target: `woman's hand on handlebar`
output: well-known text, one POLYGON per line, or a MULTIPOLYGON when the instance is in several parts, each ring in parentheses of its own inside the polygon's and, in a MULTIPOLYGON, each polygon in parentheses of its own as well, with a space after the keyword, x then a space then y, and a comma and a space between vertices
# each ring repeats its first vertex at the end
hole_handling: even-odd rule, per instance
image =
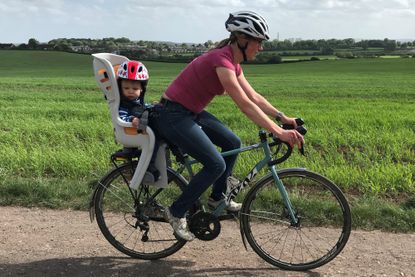
POLYGON ((281 119, 281 123, 293 126, 294 128, 292 129, 296 129, 298 126, 297 121, 296 123, 296 118, 294 118, 288 117, 284 115, 281 119))
POLYGON ((301 149, 304 143, 304 139, 302 135, 296 130, 285 130, 283 129, 281 133, 277 136, 280 140, 287 142, 291 147, 294 147, 294 145, 297 145, 299 150, 300 149, 301 149))

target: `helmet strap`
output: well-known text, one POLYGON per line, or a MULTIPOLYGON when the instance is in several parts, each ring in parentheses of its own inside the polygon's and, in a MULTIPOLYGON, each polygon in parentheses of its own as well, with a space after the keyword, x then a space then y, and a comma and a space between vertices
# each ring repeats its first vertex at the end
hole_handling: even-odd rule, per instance
POLYGON ((141 82, 142 88, 141 94, 140 94, 139 98, 142 104, 144 105, 145 102, 144 101, 146 89, 146 84, 147 86, 146 82, 141 82))
POLYGON ((245 46, 241 46, 239 42, 237 40, 237 45, 238 47, 241 51, 243 55, 244 62, 247 62, 246 50, 248 46, 248 44, 249 42, 246 43, 245 46))

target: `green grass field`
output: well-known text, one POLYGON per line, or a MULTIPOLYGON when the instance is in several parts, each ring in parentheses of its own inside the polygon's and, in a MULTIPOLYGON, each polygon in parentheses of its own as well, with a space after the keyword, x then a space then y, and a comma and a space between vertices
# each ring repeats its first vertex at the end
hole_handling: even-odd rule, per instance
MULTIPOLYGON (((286 114, 304 118, 309 131, 306 137, 307 158, 296 153, 281 167, 305 167, 328 177, 345 190, 353 206, 355 227, 405 231, 415 231, 415 59, 369 59, 333 60, 272 65, 243 65, 245 76, 256 89, 286 114)), ((114 142, 107 105, 93 77, 91 56, 56 52, 0 51, 0 201, 0 205, 42 206, 56 208, 86 209, 91 190, 91 185, 110 168, 109 155, 119 148, 114 142)), ((208 108, 238 134, 246 144, 257 143, 257 127, 242 114, 228 97, 217 97, 208 108)), ((149 102, 158 99, 168 85, 185 65, 168 63, 146 62, 151 76, 147 98, 149 102)), ((235 173, 240 178, 249 171, 260 153, 251 153, 240 156, 235 173)))
POLYGON ((299 60, 307 61, 311 59, 313 57, 317 58, 321 60, 333 60, 338 59, 336 56, 332 55, 316 55, 314 56, 284 56, 282 57, 282 61, 286 62, 287 61, 301 61, 299 60))

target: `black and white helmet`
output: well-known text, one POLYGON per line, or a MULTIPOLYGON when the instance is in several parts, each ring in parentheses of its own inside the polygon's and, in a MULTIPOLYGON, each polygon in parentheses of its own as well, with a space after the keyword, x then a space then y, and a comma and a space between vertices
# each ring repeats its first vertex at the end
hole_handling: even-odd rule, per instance
POLYGON ((226 29, 230 32, 242 32, 252 37, 267 40, 269 39, 269 30, 268 25, 265 19, 261 16, 254 12, 248 11, 239 11, 241 12, 230 13, 229 17, 225 23, 226 29))

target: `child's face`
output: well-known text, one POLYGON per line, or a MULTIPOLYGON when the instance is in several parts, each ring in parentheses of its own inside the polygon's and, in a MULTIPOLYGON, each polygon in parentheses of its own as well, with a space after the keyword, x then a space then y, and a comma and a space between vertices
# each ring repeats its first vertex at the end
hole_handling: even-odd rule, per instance
POLYGON ((139 97, 142 91, 142 87, 140 82, 139 81, 127 80, 121 80, 121 85, 122 93, 124 96, 130 100, 133 100, 139 97))

